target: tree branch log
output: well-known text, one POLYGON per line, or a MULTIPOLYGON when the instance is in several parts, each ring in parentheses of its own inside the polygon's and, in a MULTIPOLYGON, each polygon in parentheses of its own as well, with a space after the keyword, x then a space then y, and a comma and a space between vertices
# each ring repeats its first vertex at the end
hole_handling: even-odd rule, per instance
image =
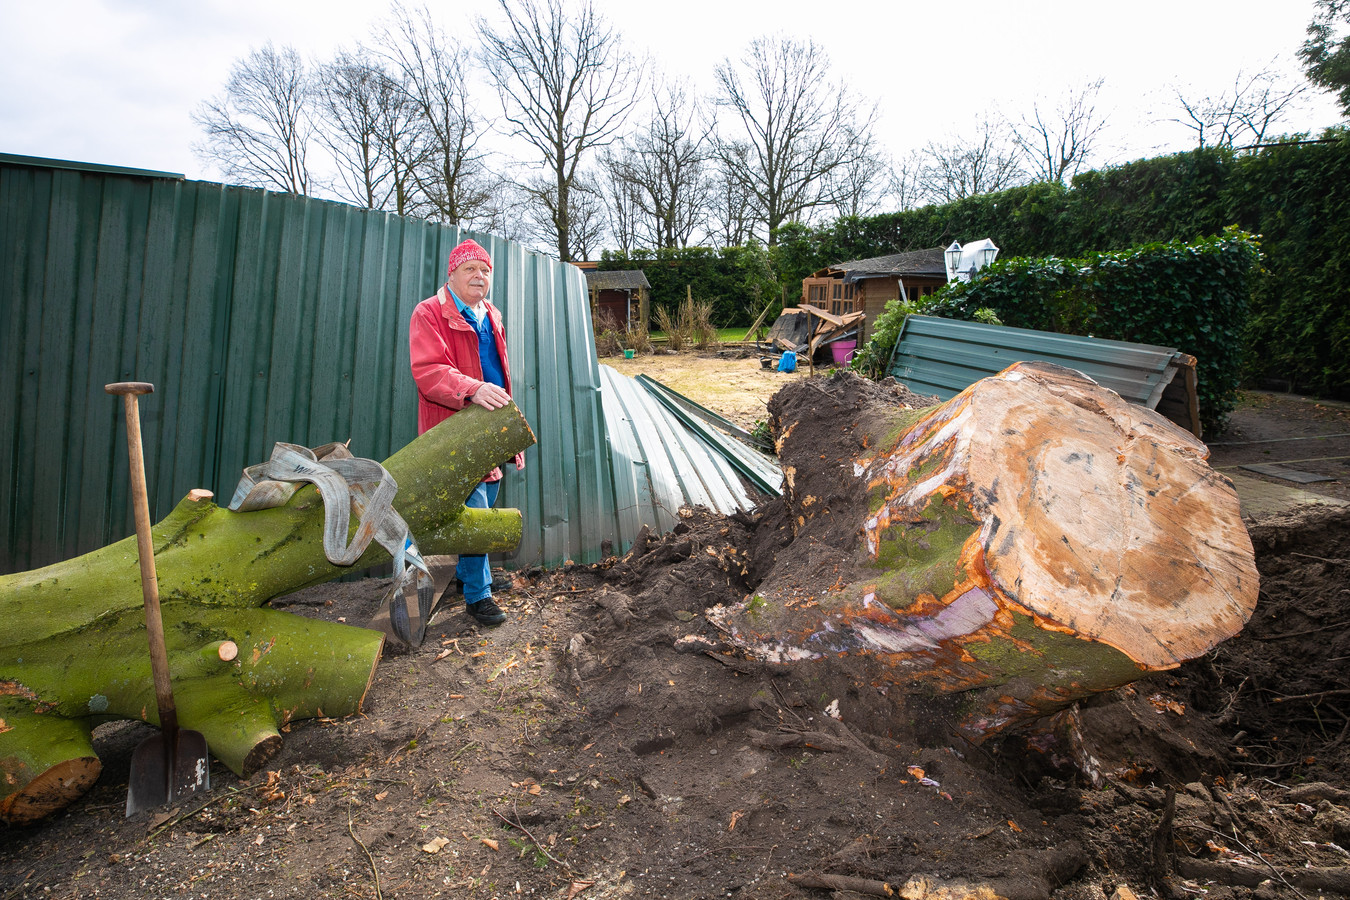
MULTIPOLYGON (((306 717, 347 715, 360 711, 385 639, 378 631, 304 618, 263 606, 272 598, 389 560, 388 554, 375 542, 351 569, 328 563, 322 545, 324 510, 318 492, 307 485, 281 507, 234 514, 193 493, 151 530, 179 725, 205 734, 211 752, 238 775, 255 772, 280 746, 279 726, 306 717), (226 640, 237 645, 237 656, 225 660, 219 650, 226 640)), ((93 783, 101 769, 89 735, 96 724, 120 718, 159 724, 146 640, 135 536, 84 555, 33 571, 0 576, 0 820, 30 822, 71 802, 93 783)), ((522 526, 518 510, 466 510, 464 500, 490 468, 534 443, 534 435, 514 404, 491 413, 473 406, 443 422, 384 463, 400 486, 393 502, 426 554, 506 552, 518 545, 522 526)))

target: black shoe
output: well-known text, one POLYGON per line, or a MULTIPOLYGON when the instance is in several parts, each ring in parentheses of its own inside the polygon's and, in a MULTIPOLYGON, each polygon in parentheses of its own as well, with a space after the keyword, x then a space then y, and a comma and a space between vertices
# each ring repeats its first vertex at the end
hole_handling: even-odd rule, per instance
POLYGON ((490 596, 480 601, 466 604, 466 612, 481 625, 490 626, 497 626, 506 621, 506 616, 490 596))

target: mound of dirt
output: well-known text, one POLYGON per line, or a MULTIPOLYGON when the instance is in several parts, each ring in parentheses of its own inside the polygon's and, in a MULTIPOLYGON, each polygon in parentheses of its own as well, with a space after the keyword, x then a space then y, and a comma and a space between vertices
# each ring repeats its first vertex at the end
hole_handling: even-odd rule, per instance
MULTIPOLYGON (((157 815, 123 816, 130 752, 149 729, 124 723, 96 733, 105 774, 90 794, 50 821, 0 832, 0 895, 20 897, 553 897, 795 898, 877 896, 936 897, 1106 898, 1123 887, 1173 898, 1350 894, 1350 742, 1350 612, 1350 513, 1322 507, 1251 527, 1263 583, 1258 610, 1246 630, 1202 659, 1098 697, 1050 730, 1023 732, 977 746, 957 738, 937 705, 911 708, 881 688, 865 656, 833 664, 773 668, 718 651, 705 611, 743 599, 775 564, 789 559, 807 591, 832 582, 841 548, 824 524, 795 532, 780 501, 730 519, 686 509, 674 534, 641 537, 627 555, 591 566, 513 573, 506 626, 484 631, 449 602, 433 622, 423 648, 384 659, 360 717, 294 723, 269 769, 245 783, 216 766, 212 793, 157 815)), ((850 497, 837 464, 866 438, 844 422, 812 434, 810 444, 823 466, 794 458, 799 486, 833 509, 850 497)), ((375 579, 314 587, 275 602, 300 614, 359 623, 371 615, 386 582, 375 579)), ((918 403, 895 386, 817 379, 796 391, 864 414, 870 404, 918 403)))

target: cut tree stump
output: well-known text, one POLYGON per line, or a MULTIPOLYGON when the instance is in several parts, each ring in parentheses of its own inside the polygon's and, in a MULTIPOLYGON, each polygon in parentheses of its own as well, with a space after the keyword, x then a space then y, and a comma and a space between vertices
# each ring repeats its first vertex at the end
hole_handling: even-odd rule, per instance
POLYGON ((847 402, 861 390, 843 374, 828 388, 797 384, 778 393, 772 406, 786 478, 785 502, 793 534, 753 596, 709 615, 733 645, 751 657, 780 664, 861 654, 881 660, 886 679, 913 692, 949 695, 956 729, 974 741, 1201 655, 1242 628, 1254 609, 1259 582, 1253 552, 1231 482, 1207 466, 1205 445, 1153 412, 1125 401, 1075 371, 1043 363, 1019 363, 936 407, 915 410, 847 402), (839 575, 825 590, 804 576, 832 567, 839 575))
MULTIPOLYGON (((359 711, 385 642, 381 632, 260 608, 276 597, 390 560, 375 542, 350 569, 331 565, 323 554, 323 504, 316 489, 306 485, 284 506, 244 513, 229 512, 194 491, 151 530, 179 725, 205 734, 211 753, 239 776, 252 775, 281 747, 280 726, 299 718, 349 715, 359 711), (236 644, 238 654, 230 658, 225 642, 236 644)), ((0 576, 0 819, 13 824, 36 820, 69 804, 92 785, 102 768, 90 740, 94 725, 117 719, 136 719, 158 725, 134 535, 99 550, 37 570, 0 576)), ((393 503, 426 555, 510 551, 520 543, 521 520, 519 511, 466 509, 463 501, 489 470, 534 443, 534 435, 513 403, 492 413, 472 406, 424 434, 383 463, 399 485, 393 503)))

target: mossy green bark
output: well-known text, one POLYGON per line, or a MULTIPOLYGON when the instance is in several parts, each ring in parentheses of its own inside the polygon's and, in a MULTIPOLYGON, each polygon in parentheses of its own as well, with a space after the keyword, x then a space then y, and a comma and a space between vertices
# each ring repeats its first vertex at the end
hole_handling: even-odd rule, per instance
MULTIPOLYGON (((358 712, 384 643, 380 632, 260 608, 272 598, 389 560, 388 554, 374 543, 352 568, 340 568, 326 561, 322 547, 323 504, 316 490, 305 486, 283 507, 235 514, 209 501, 184 500, 151 531, 175 698, 180 726, 204 733, 212 753, 239 775, 251 774, 280 744, 279 726, 296 719, 358 712), (225 662, 209 651, 227 639, 238 645, 238 658, 225 662)), ((89 737, 93 725, 116 719, 137 719, 158 725, 134 535, 89 554, 33 571, 0 576, 0 820, 25 822, 67 804, 87 788, 98 768, 89 737), (44 774, 69 769, 76 760, 77 778, 44 774)), ((518 510, 466 510, 464 500, 490 468, 534 443, 534 435, 514 404, 492 413, 472 406, 424 434, 384 463, 400 487, 393 501, 426 555, 510 551, 520 542, 521 520, 518 510)))

